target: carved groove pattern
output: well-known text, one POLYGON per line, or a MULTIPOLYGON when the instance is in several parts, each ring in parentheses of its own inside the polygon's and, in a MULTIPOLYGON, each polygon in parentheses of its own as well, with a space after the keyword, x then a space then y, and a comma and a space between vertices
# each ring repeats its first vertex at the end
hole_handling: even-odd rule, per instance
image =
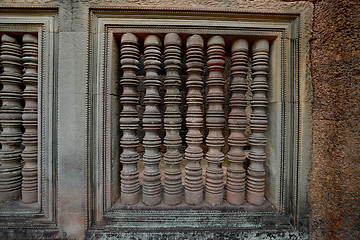
POLYGON ((224 159, 224 154, 222 151, 225 141, 222 131, 225 125, 224 111, 223 107, 224 101, 224 85, 225 83, 223 75, 225 60, 224 61, 225 49, 225 40, 220 36, 214 36, 209 39, 207 46, 208 59, 207 63, 209 72, 209 76, 207 81, 208 91, 207 100, 208 104, 208 108, 206 116, 206 125, 209 131, 206 141, 208 148, 206 155, 206 160, 208 164, 206 171, 205 196, 206 202, 211 205, 217 205, 223 203, 224 193, 224 186, 223 181, 224 173, 221 165, 224 159))
POLYGON ((245 131, 247 120, 245 109, 247 105, 247 101, 245 95, 247 88, 246 78, 248 69, 248 42, 242 38, 234 42, 232 46, 232 55, 231 59, 232 63, 231 68, 232 81, 230 87, 231 94, 230 105, 231 109, 228 120, 230 133, 228 140, 230 148, 228 154, 229 166, 227 170, 226 197, 227 202, 234 205, 242 205, 245 201, 245 182, 246 174, 243 166, 245 159, 243 148, 246 144, 245 131))
POLYGON ((0 77, 3 88, 0 92, 0 97, 2 101, 2 105, 0 111, 0 121, 2 128, 2 132, 0 138, 0 142, 2 146, 0 153, 0 202, 12 200, 21 197, 22 174, 21 176, 22 166, 21 154, 22 152, 21 146, 22 138, 22 70, 22 51, 21 46, 13 37, 3 34, 1 38, 2 43, 0 57, 3 68, 3 72, 0 77))
POLYGON ((268 89, 268 84, 267 79, 269 68, 269 44, 268 40, 259 40, 254 43, 252 50, 252 66, 253 82, 251 86, 253 97, 251 103, 252 111, 250 123, 252 133, 249 142, 251 146, 251 150, 249 156, 250 164, 248 168, 247 191, 247 201, 251 204, 256 205, 260 205, 264 203, 265 183, 265 171, 264 164, 266 160, 266 153, 265 149, 267 140, 265 134, 267 127, 267 119, 266 110, 268 101, 266 96, 268 89))
POLYGON ((165 85, 166 89, 165 102, 166 106, 164 124, 166 135, 164 141, 167 150, 164 156, 164 160, 166 164, 165 172, 164 201, 169 205, 178 205, 182 200, 182 177, 181 179, 182 172, 180 166, 182 155, 179 150, 182 144, 182 141, 180 136, 181 124, 181 116, 179 107, 181 103, 181 96, 180 89, 181 81, 179 73, 181 65, 181 40, 179 35, 174 33, 170 33, 165 36, 164 43, 165 66, 166 72, 165 85))
POLYGON ((186 136, 187 147, 185 151, 185 158, 187 161, 185 168, 185 201, 187 204, 194 205, 200 204, 203 200, 203 182, 201 162, 203 158, 203 151, 201 147, 201 144, 203 140, 203 136, 200 130, 203 126, 203 115, 202 110, 203 98, 201 91, 204 85, 202 75, 204 64, 204 52, 203 54, 204 43, 202 37, 198 35, 193 35, 187 39, 187 47, 186 64, 188 76, 186 83, 188 89, 188 93, 186 99, 188 107, 186 117, 186 124, 188 128, 188 132, 186 136))
POLYGON ((143 141, 143 145, 145 150, 143 158, 144 164, 145 165, 143 173, 143 201, 145 205, 153 206, 159 204, 161 201, 161 172, 160 174, 159 164, 161 160, 161 156, 159 149, 161 142, 158 132, 161 126, 161 115, 158 108, 158 105, 161 101, 159 91, 161 84, 158 73, 161 68, 161 40, 156 36, 150 35, 146 37, 144 44, 145 49, 144 52, 145 55, 144 66, 146 72, 145 81, 145 87, 146 89, 144 98, 145 108, 143 119, 143 127, 145 134, 143 141))
POLYGON ((140 199, 140 193, 139 172, 137 168, 137 164, 139 160, 139 154, 136 149, 139 144, 139 140, 136 134, 139 122, 138 113, 136 106, 139 101, 137 89, 139 82, 136 72, 139 68, 139 56, 140 54, 138 46, 138 39, 134 34, 126 33, 121 37, 121 67, 123 71, 123 76, 120 82, 123 89, 120 100, 123 107, 120 116, 120 128, 123 133, 120 144, 123 149, 120 159, 123 167, 121 173, 121 202, 124 204, 136 204, 140 199))
POLYGON ((25 101, 25 105, 22 117, 25 130, 23 137, 23 144, 25 148, 22 154, 24 165, 22 173, 23 177, 22 188, 22 201, 25 203, 30 203, 37 202, 38 188, 38 178, 37 180, 38 172, 37 166, 38 160, 38 153, 37 148, 38 144, 37 129, 38 129, 37 122, 37 115, 38 111, 37 102, 37 87, 38 75, 37 71, 38 63, 38 40, 36 36, 29 34, 23 34, 23 44, 22 48, 23 52, 23 59, 24 70, 23 81, 25 85, 25 89, 23 95, 25 101))

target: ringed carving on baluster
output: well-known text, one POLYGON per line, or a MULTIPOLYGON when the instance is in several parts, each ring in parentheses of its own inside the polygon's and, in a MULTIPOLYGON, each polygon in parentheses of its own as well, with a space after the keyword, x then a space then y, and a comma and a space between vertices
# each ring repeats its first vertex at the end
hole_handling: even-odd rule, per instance
POLYGON ((224 185, 223 181, 224 175, 222 167, 222 163, 224 159, 224 154, 222 151, 225 141, 222 131, 225 125, 224 108, 223 109, 224 99, 224 88, 225 82, 223 74, 225 61, 224 59, 225 55, 225 40, 220 36, 213 36, 208 40, 207 47, 208 61, 207 61, 209 76, 206 82, 208 89, 207 99, 208 107, 206 114, 206 126, 209 132, 206 138, 206 143, 208 147, 208 150, 206 154, 206 160, 208 164, 206 169, 205 192, 205 199, 208 204, 213 205, 218 205, 222 203, 224 199, 224 185))

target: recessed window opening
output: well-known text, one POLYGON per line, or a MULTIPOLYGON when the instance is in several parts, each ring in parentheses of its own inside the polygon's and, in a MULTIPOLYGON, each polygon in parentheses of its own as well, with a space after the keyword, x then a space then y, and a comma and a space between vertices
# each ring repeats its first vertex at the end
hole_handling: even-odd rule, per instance
POLYGON ((221 207, 238 208, 242 206, 258 206, 259 209, 272 207, 265 197, 265 164, 267 160, 267 94, 269 86, 268 80, 271 38, 224 35, 167 33, 161 34, 124 33, 115 35, 119 53, 118 64, 117 97, 119 105, 119 123, 115 130, 119 136, 120 173, 119 180, 119 198, 113 207, 117 208, 130 207, 139 208, 182 208, 205 207, 216 208, 221 207))

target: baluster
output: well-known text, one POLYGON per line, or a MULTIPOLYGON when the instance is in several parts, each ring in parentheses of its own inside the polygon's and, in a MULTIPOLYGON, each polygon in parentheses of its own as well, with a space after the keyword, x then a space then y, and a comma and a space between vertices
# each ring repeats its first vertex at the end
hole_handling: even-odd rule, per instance
POLYGON ((143 201, 145 205, 153 206, 159 204, 161 201, 161 174, 159 168, 159 164, 161 160, 161 156, 159 149, 161 142, 158 132, 161 126, 161 115, 158 108, 158 105, 161 101, 159 93, 159 88, 161 84, 158 73, 161 68, 161 40, 156 36, 150 35, 145 38, 144 48, 145 58, 144 62, 146 74, 145 79, 145 87, 146 89, 144 98, 145 108, 143 116, 143 127, 145 134, 143 141, 143 144, 145 151, 143 158, 144 164, 145 165, 143 173, 143 201))
POLYGON ((250 125, 252 133, 249 142, 251 146, 251 150, 249 156, 250 164, 248 168, 247 191, 247 201, 251 204, 256 205, 260 205, 264 203, 265 181, 265 171, 264 164, 266 160, 266 155, 265 148, 267 140, 265 134, 267 127, 267 119, 266 110, 268 101, 266 96, 268 89, 267 77, 269 69, 269 42, 266 40, 259 40, 254 43, 252 51, 253 54, 252 59, 252 68, 253 82, 251 86, 253 95, 253 98, 251 102, 252 111, 250 125))
POLYGON ((120 101, 123 107, 120 116, 120 128, 123 133, 120 144, 123 149, 120 159, 122 165, 121 178, 121 195, 120 199, 123 204, 134 204, 138 202, 140 198, 139 172, 137 168, 137 164, 139 160, 139 154, 136 149, 139 144, 139 140, 136 134, 136 130, 138 129, 139 122, 138 113, 136 106, 139 101, 137 91, 137 87, 139 83, 139 80, 135 73, 139 68, 139 56, 138 39, 133 33, 125 33, 121 39, 121 67, 123 71, 123 76, 120 82, 123 89, 120 101))
POLYGON ((22 89, 22 51, 21 46, 13 37, 3 34, 1 38, 2 43, 0 57, 3 68, 3 72, 0 77, 3 88, 0 92, 0 97, 2 101, 2 104, 0 112, 0 120, 2 127, 2 131, 0 139, 2 147, 0 151, 0 202, 10 201, 21 196, 22 173, 21 175, 22 167, 21 156, 22 150, 20 146, 22 141, 22 89))
POLYGON ((187 161, 185 168, 185 201, 187 204, 194 205, 200 204, 203 200, 203 175, 202 177, 203 170, 201 164, 203 157, 203 151, 201 147, 201 144, 203 140, 203 136, 200 130, 203 126, 203 115, 202 111, 203 97, 201 91, 204 85, 202 74, 203 73, 204 59, 204 52, 203 54, 204 43, 202 37, 198 35, 193 35, 187 39, 187 49, 186 64, 188 76, 186 82, 186 84, 188 91, 186 99, 188 107, 186 117, 186 123, 188 130, 186 137, 187 147, 185 151, 185 157, 187 161))
POLYGON ((37 85, 38 75, 37 71, 38 63, 38 40, 35 35, 25 34, 23 36, 23 58, 22 58, 25 71, 24 70, 23 80, 25 87, 23 97, 25 101, 25 105, 22 117, 25 130, 23 137, 23 144, 25 148, 22 154, 22 157, 24 161, 24 165, 22 173, 23 177, 22 188, 22 201, 25 203, 30 203, 37 202, 38 186, 38 170, 37 166, 38 160, 38 153, 37 148, 38 144, 37 125, 38 124, 37 117, 38 110, 37 103, 38 90, 37 85))
POLYGON ((245 109, 247 105, 245 94, 247 90, 247 86, 246 79, 248 67, 248 42, 243 39, 237 39, 232 46, 232 56, 231 58, 232 62, 231 69, 232 81, 230 87, 231 94, 230 105, 231 109, 228 122, 229 124, 230 135, 228 141, 230 148, 228 155, 228 159, 230 164, 227 171, 226 194, 226 199, 230 204, 237 205, 242 205, 245 201, 245 180, 246 174, 243 165, 245 158, 243 148, 246 144, 245 131, 247 120, 245 109))
POLYGON ((224 159, 224 154, 222 151, 225 141, 222 131, 225 125, 224 111, 223 107, 224 101, 224 86, 225 82, 223 77, 225 48, 225 40, 220 36, 212 36, 208 42, 208 59, 207 63, 209 72, 209 76, 207 81, 208 89, 207 99, 208 105, 208 109, 206 117, 206 124, 209 131, 206 141, 208 148, 206 155, 206 158, 208 165, 206 169, 206 180, 205 187, 206 191, 205 198, 207 202, 212 205, 222 204, 224 196, 223 179, 224 176, 222 166, 221 166, 224 159))
POLYGON ((181 103, 181 96, 180 89, 181 82, 179 73, 181 65, 181 40, 179 35, 174 33, 170 33, 165 36, 164 43, 165 66, 166 72, 165 85, 166 89, 165 100, 166 108, 165 113, 164 126, 166 131, 166 135, 164 140, 167 150, 164 156, 164 160, 166 164, 165 172, 164 201, 169 205, 178 205, 182 200, 182 177, 181 179, 182 172, 180 166, 182 158, 182 154, 180 153, 180 149, 182 142, 180 135, 181 125, 181 116, 179 107, 181 103))

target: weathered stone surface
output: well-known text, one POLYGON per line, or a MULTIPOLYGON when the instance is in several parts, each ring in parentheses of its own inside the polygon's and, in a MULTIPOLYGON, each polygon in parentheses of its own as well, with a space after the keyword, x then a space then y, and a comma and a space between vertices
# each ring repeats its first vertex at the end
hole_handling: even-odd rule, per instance
MULTIPOLYGON (((311 51, 311 56, 314 105, 313 116, 314 120, 313 131, 312 173, 310 177, 311 222, 313 239, 353 239, 358 232, 359 193, 358 182, 359 136, 358 131, 359 87, 358 58, 360 49, 358 43, 359 15, 359 5, 357 1, 337 1, 323 0, 314 2, 314 21, 311 25, 311 16, 307 15, 301 24, 308 30, 312 26, 314 30, 311 51)), ((50 92, 57 88, 58 98, 54 103, 57 112, 67 112, 58 116, 60 130, 55 140, 60 143, 56 146, 57 151, 53 156, 57 165, 53 178, 59 177, 57 186, 58 196, 57 208, 60 232, 54 231, 50 234, 27 229, 16 229, 10 232, 1 229, 1 238, 8 239, 51 238, 56 235, 60 238, 84 238, 84 230, 86 226, 86 209, 88 205, 86 193, 87 186, 86 181, 86 153, 88 149, 85 144, 87 95, 86 96, 88 47, 88 7, 142 7, 152 8, 203 9, 241 11, 264 11, 268 10, 281 13, 301 11, 312 5, 311 1, 247 0, 226 1, 161 0, 152 1, 138 0, 133 1, 115 0, 63 1, 51 0, 2 0, 0 6, 24 6, 32 9, 39 6, 59 6, 58 56, 58 83, 50 92)), ((298 233, 265 233, 235 233, 217 234, 206 232, 203 236, 211 239, 217 237, 258 238, 301 239, 298 233)), ((103 231, 99 236, 111 238, 142 237, 167 238, 166 233, 110 233, 106 235, 103 231)), ((199 239, 200 232, 182 232, 169 235, 181 238, 185 235, 199 239)), ((311 101, 313 89, 307 88, 307 101, 311 101)), ((308 176, 298 176, 305 179, 308 176)))
POLYGON ((144 240, 157 239, 178 239, 180 240, 186 238, 186 239, 195 240, 200 239, 204 240, 221 239, 236 239, 251 240, 260 239, 283 240, 285 239, 290 240, 303 240, 308 239, 308 236, 305 234, 297 232, 272 232, 264 233, 248 232, 226 231, 222 232, 202 231, 196 231, 192 232, 186 231, 180 231, 175 233, 157 232, 136 233, 132 232, 120 233, 94 233, 88 235, 88 239, 94 240, 97 239, 140 239, 144 240))
POLYGON ((136 204, 140 199, 140 193, 139 172, 137 168, 137 164, 139 160, 139 153, 136 151, 139 144, 139 140, 136 134, 136 130, 138 129, 139 122, 138 113, 136 106, 139 102, 137 90, 139 82, 136 72, 139 68, 139 56, 140 52, 138 46, 138 39, 134 34, 126 33, 121 37, 121 65, 123 72, 123 76, 120 82, 123 89, 122 90, 120 101, 123 105, 123 109, 120 115, 120 128, 123 132, 120 145, 123 149, 120 159, 122 165, 121 178, 121 202, 124 204, 136 204))
POLYGON ((5 34, 4 33, 1 37, 0 60, 3 71, 0 76, 0 82, 2 86, 0 93, 1 106, 0 111, 0 121, 1 129, 0 142, 1 146, 0 153, 0 203, 11 201, 21 197, 22 174, 22 169, 23 167, 21 155, 22 151, 21 145, 22 139, 22 113, 23 109, 22 102, 22 86, 23 82, 22 77, 22 50, 21 46, 15 37, 5 34))
POLYGON ((208 204, 213 205, 218 205, 222 203, 224 198, 224 193, 223 182, 224 174, 221 165, 224 160, 224 155, 222 148, 225 142, 222 130, 225 125, 224 108, 223 110, 224 98, 224 87, 225 83, 223 73, 224 69, 225 41, 221 36, 212 36, 207 43, 207 49, 208 59, 207 64, 209 72, 208 79, 205 80, 208 88, 208 93, 206 98, 208 105, 208 109, 206 113, 206 126, 209 132, 206 138, 206 143, 208 147, 208 150, 206 154, 206 160, 208 164, 206 169, 205 190, 205 199, 208 204))
POLYGON ((268 121, 266 110, 268 102, 267 98, 268 86, 269 56, 269 41, 265 39, 256 40, 252 49, 252 69, 253 81, 251 85, 251 90, 253 94, 253 97, 251 101, 251 105, 252 111, 250 121, 250 125, 252 133, 249 140, 251 148, 249 155, 250 164, 248 168, 247 185, 247 201, 252 204, 257 205, 263 204, 265 199, 265 169, 264 165, 267 158, 266 150, 265 149, 267 141, 266 133, 268 121))
POLYGON ((230 164, 227 170, 226 189, 226 201, 235 205, 242 205, 245 201, 245 181, 246 175, 244 167, 245 155, 243 149, 245 146, 247 141, 245 135, 245 131, 247 123, 247 118, 245 110, 247 103, 245 95, 248 87, 246 82, 246 78, 248 70, 248 52, 249 48, 247 40, 243 39, 238 39, 232 43, 231 69, 232 81, 230 88, 231 93, 230 104, 231 109, 228 120, 229 124, 230 134, 228 141, 230 146, 230 149, 227 156, 230 164))
POLYGON ((180 91, 181 81, 179 73, 181 65, 181 39, 179 35, 174 33, 168 33, 164 39, 164 61, 166 72, 165 82, 166 92, 164 99, 166 108, 165 110, 164 127, 166 131, 166 135, 164 141, 166 148, 166 152, 164 155, 164 161, 166 164, 164 186, 164 200, 167 205, 176 205, 182 202, 183 197, 182 184, 182 171, 180 167, 180 164, 182 160, 182 154, 180 151, 182 144, 182 140, 180 136, 181 124, 182 120, 179 107, 181 103, 181 95, 180 91))
POLYGON ((360 153, 359 149, 360 139, 359 131, 360 127, 360 48, 359 40, 360 28, 360 6, 358 1, 320 1, 315 4, 311 58, 312 64, 313 106, 313 139, 312 166, 310 178, 310 204, 311 212, 310 219, 312 239, 360 239, 359 223, 360 203, 360 153))
POLYGON ((159 88, 161 83, 158 72, 161 70, 161 41, 156 35, 150 35, 145 38, 144 45, 144 53, 145 57, 144 62, 144 67, 146 72, 145 83, 146 92, 144 97, 145 109, 142 122, 145 133, 143 140, 143 144, 145 151, 143 157, 143 159, 145 166, 143 173, 143 201, 145 205, 153 206, 158 204, 162 201, 161 182, 161 174, 159 168, 159 164, 161 160, 161 155, 159 149, 161 143, 161 139, 158 132, 161 126, 162 118, 158 106, 160 102, 159 88))
POLYGON ((185 151, 185 158, 187 161, 185 168, 185 201, 187 204, 194 205, 200 204, 203 200, 203 175, 202 177, 203 170, 201 164, 204 155, 200 144, 203 142, 203 136, 200 130, 203 126, 204 119, 202 110, 203 98, 201 91, 204 85, 204 81, 202 77, 204 62, 204 54, 203 50, 204 44, 203 38, 199 35, 193 35, 187 39, 187 43, 186 62, 188 77, 186 81, 186 85, 188 89, 188 93, 186 97, 186 100, 188 107, 186 115, 186 124, 188 128, 188 132, 186 136, 187 147, 185 151))
POLYGON ((24 166, 22 172, 23 177, 22 188, 22 201, 25 203, 30 203, 37 202, 38 198, 38 40, 36 36, 31 34, 24 34, 22 39, 23 43, 22 49, 23 51, 23 64, 24 68, 23 81, 25 88, 23 95, 25 105, 22 117, 25 130, 23 137, 23 144, 25 148, 22 154, 22 158, 24 162, 24 166))

